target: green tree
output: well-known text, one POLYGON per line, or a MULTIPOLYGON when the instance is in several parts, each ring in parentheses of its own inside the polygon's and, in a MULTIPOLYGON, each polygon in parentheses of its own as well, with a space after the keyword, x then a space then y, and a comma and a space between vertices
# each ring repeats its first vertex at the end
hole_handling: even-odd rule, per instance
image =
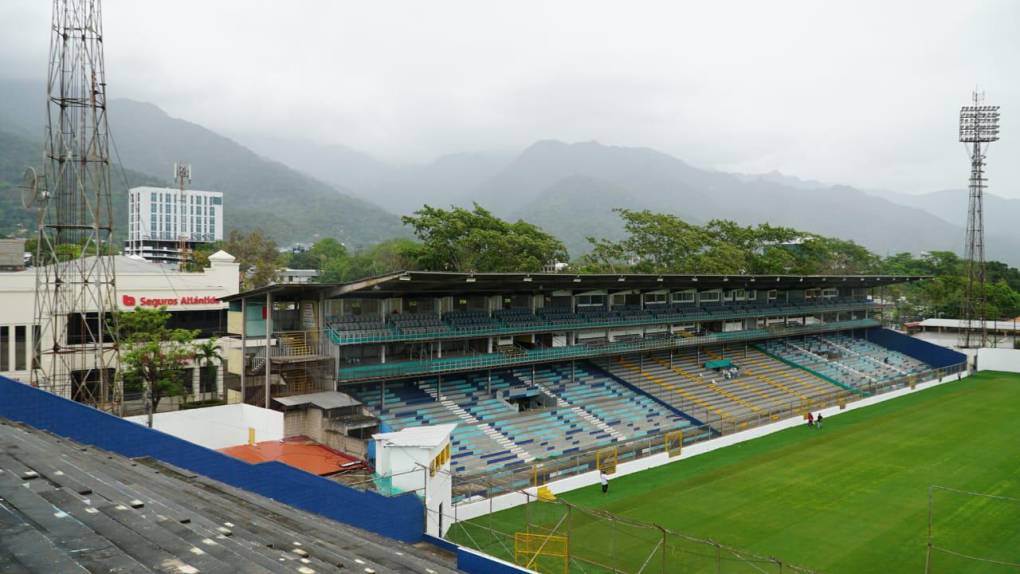
POLYGON ((205 372, 207 377, 211 377, 215 381, 216 375, 217 365, 222 363, 223 359, 220 346, 215 338, 211 338, 201 343, 195 344, 193 358, 196 364, 205 372))
POLYGON ((562 242, 534 225, 521 220, 511 223, 496 217, 476 203, 471 210, 455 207, 446 210, 425 205, 413 215, 401 218, 405 224, 411 226, 422 243, 420 249, 416 251, 416 262, 420 268, 441 271, 512 272, 540 271, 551 262, 567 261, 567 252, 562 242))
POLYGON ((231 231, 222 248, 238 260, 242 287, 246 290, 258 288, 269 284, 276 280, 282 263, 281 255, 275 242, 258 229, 247 232, 236 230, 231 231))
POLYGON ((343 271, 342 281, 352 281, 366 277, 376 276, 403 270, 417 270, 422 246, 413 240, 398 237, 358 251, 349 258, 346 267, 343 271))
POLYGON ((330 237, 321 239, 314 244, 309 249, 291 253, 286 262, 288 267, 296 269, 311 269, 322 270, 338 261, 345 260, 348 255, 346 247, 339 241, 330 237))
POLYGON ((194 340, 198 334, 198 330, 172 329, 167 326, 170 315, 163 306, 157 309, 137 307, 132 312, 119 312, 116 316, 125 382, 129 385, 139 385, 144 393, 148 425, 152 427, 152 416, 163 397, 184 395, 186 391, 181 381, 181 372, 195 356, 194 340))
POLYGON ((881 259, 853 242, 825 237, 791 228, 767 225, 745 226, 726 220, 713 220, 702 226, 689 223, 674 215, 643 211, 616 209, 616 213, 624 220, 625 238, 616 242, 591 238, 593 251, 580 262, 585 271, 609 271, 740 274, 798 273, 805 274, 843 274, 871 272, 879 266, 881 259))

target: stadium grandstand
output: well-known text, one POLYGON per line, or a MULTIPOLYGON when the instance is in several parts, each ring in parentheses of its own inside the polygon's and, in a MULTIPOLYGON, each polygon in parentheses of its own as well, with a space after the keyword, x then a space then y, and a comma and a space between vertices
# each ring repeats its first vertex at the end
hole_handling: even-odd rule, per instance
POLYGON ((538 520, 528 501, 582 485, 593 476, 634 463, 625 473, 661 466, 695 445, 701 453, 729 443, 741 431, 776 432, 807 413, 875 399, 965 369, 958 353, 882 328, 881 288, 924 277, 497 274, 403 272, 342 284, 280 284, 226 297, 228 336, 223 338, 228 403, 248 403, 156 415, 163 432, 0 377, 0 519, 0 566, 37 572, 45 559, 62 568, 93 571, 131 565, 136 571, 246 571, 518 572, 538 559, 592 565, 599 560, 583 551, 570 559, 554 553, 568 539, 532 537, 530 525, 493 545, 494 531, 472 536, 453 526, 524 503, 538 520), (297 440, 318 452, 335 452, 337 462, 296 463, 272 454, 297 440), (278 420, 279 439, 256 443, 253 421, 228 432, 227 409, 248 421, 278 420))
POLYGON ((501 273, 453 273, 406 271, 340 285, 274 285, 229 297, 228 320, 235 350, 229 386, 248 403, 273 407, 273 397, 338 390, 361 403, 383 433, 411 427, 456 424, 451 440, 453 473, 465 477, 539 465, 557 475, 590 469, 599 449, 660 441, 664 435, 682 431, 684 444, 803 414, 806 410, 907 385, 955 361, 887 347, 883 342, 899 335, 883 329, 877 291, 888 285, 923 280, 915 276, 816 276, 596 275, 501 273))

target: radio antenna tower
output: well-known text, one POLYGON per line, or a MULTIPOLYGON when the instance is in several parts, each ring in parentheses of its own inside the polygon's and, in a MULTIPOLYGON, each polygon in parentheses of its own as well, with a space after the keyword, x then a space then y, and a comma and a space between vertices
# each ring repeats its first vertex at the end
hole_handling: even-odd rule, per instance
POLYGON ((988 340, 986 317, 986 274, 983 217, 983 194, 987 184, 984 174, 985 154, 990 143, 999 140, 999 107, 983 105, 985 94, 974 91, 972 105, 962 107, 960 112, 959 141, 965 144, 971 161, 971 172, 969 182, 969 200, 966 232, 964 293, 961 305, 962 326, 959 345, 964 348, 986 346, 988 340))
POLYGON ((47 88, 47 138, 45 144, 45 192, 39 206, 39 227, 36 263, 36 282, 34 352, 31 381, 34 386, 108 411, 123 406, 115 323, 116 295, 109 160, 106 89, 100 0, 53 0, 47 88))
POLYGON ((190 230, 188 224, 191 220, 191 213, 186 199, 185 184, 191 182, 191 166, 183 162, 175 162, 174 167, 174 176, 179 188, 177 218, 178 243, 177 248, 179 256, 179 271, 186 271, 189 257, 189 250, 190 230))

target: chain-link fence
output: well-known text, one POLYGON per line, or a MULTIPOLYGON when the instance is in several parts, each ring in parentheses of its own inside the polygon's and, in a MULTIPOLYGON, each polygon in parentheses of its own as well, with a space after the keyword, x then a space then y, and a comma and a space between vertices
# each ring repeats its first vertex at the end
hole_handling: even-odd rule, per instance
POLYGON ((928 491, 928 529, 925 574, 942 574, 966 572, 996 574, 994 573, 1020 572, 1020 529, 1017 524, 1020 519, 1020 498, 972 492, 934 485, 928 491))
MULTIPOLYGON (((764 556, 707 539, 686 535, 653 523, 638 521, 603 511, 584 508, 559 500, 546 501, 523 493, 528 502, 496 517, 490 515, 470 521, 454 522, 446 535, 447 539, 538 572, 548 573, 623 574, 724 574, 807 573, 813 570, 789 564, 778 558, 764 556)), ((456 519, 452 515, 443 520, 456 519)))

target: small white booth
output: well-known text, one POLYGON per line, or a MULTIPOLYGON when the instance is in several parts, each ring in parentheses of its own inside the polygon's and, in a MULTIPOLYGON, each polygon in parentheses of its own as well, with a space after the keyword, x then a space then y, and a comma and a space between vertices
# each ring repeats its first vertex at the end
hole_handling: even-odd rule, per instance
POLYGON ((376 442, 376 473, 383 477, 390 477, 392 486, 399 491, 416 491, 423 499, 427 510, 426 523, 426 533, 441 538, 450 527, 450 520, 445 520, 443 514, 452 514, 452 482, 450 468, 451 450, 450 437, 457 424, 444 424, 432 426, 410 427, 394 432, 373 434, 373 438, 376 442))

